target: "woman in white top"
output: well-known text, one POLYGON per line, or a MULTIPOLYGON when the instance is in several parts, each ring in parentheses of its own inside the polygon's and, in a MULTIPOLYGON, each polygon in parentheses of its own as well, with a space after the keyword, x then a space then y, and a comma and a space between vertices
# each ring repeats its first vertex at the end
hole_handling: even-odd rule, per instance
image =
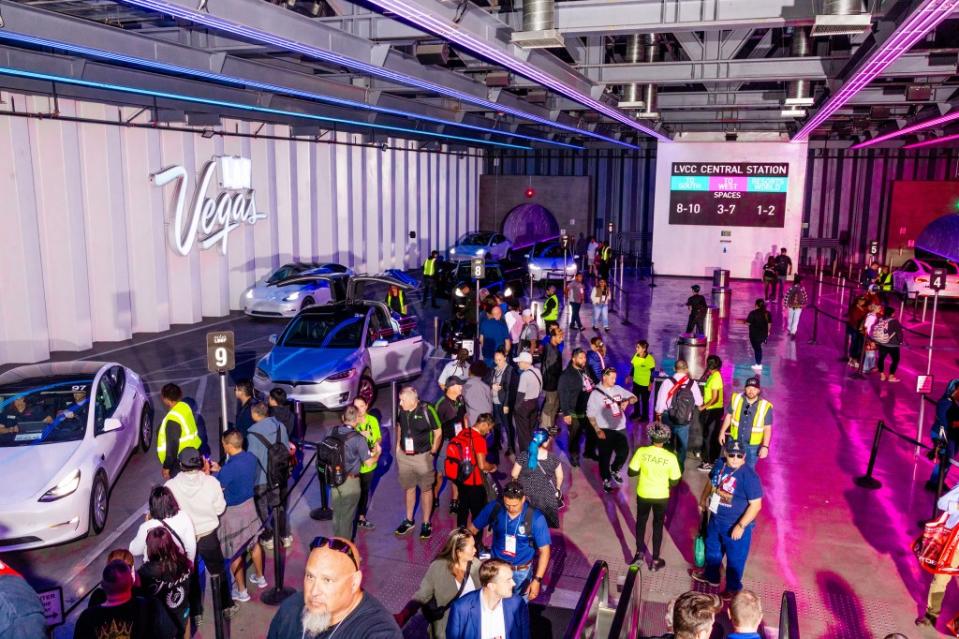
POLYGON ((479 581, 479 566, 481 562, 476 559, 476 545, 472 534, 465 528, 457 528, 451 532, 444 546, 430 565, 410 603, 395 617, 401 626, 422 606, 425 617, 438 616, 436 620, 431 622, 431 634, 434 639, 445 639, 450 604, 457 598, 480 588, 479 581), (436 615, 430 615, 430 611, 435 611, 436 615))
POLYGON ((609 331, 608 308, 609 298, 610 294, 607 281, 602 278, 593 288, 591 292, 591 299, 593 307, 593 328, 598 331, 602 326, 607 332, 609 331))
POLYGON ((194 526, 188 514, 180 509, 174 496, 170 490, 164 486, 156 486, 152 489, 149 499, 149 511, 144 522, 140 526, 135 538, 130 542, 129 549, 133 555, 142 557, 144 564, 147 560, 146 549, 146 539, 148 531, 159 526, 164 526, 169 529, 174 539, 186 554, 191 563, 195 563, 196 547, 196 536, 194 526))
POLYGON ((465 348, 461 348, 454 359, 445 365, 437 381, 442 391, 445 392, 445 385, 448 377, 455 376, 465 380, 469 377, 470 358, 469 353, 465 348))

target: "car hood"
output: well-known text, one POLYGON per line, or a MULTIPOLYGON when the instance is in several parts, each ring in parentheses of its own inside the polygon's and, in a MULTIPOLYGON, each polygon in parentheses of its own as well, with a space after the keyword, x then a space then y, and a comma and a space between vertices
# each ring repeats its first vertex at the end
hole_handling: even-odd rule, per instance
POLYGON ((484 245, 461 244, 455 246, 456 254, 475 254, 481 249, 489 251, 491 247, 484 245))
POLYGON ((362 359, 362 349, 292 348, 277 346, 260 361, 259 366, 269 377, 271 381, 286 382, 306 382, 321 381, 330 375, 350 368, 362 359))
MULTIPOLYGON (((564 266, 564 260, 561 258, 556 258, 538 257, 529 259, 529 264, 537 266, 544 269, 551 269, 561 270, 564 266)), ((566 266, 571 265, 576 263, 572 258, 566 259, 566 266)))
POLYGON ((16 504, 28 499, 39 497, 42 491, 51 487, 57 481, 63 478, 65 472, 72 472, 76 465, 69 462, 83 442, 63 442, 20 447, 0 447, 0 473, 4 478, 4 488, 0 493, 0 506, 16 504))
POLYGON ((291 293, 303 290, 304 286, 301 282, 300 284, 295 284, 282 286, 259 284, 252 288, 253 295, 253 299, 262 300, 274 300, 281 301, 291 293))

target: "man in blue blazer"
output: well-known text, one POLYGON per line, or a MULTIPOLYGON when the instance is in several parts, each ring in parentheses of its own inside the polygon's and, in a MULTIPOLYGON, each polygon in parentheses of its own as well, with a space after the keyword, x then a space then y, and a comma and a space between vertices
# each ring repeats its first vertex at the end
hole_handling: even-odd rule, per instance
POLYGON ((529 639, 529 615, 526 601, 520 596, 512 596, 514 586, 511 566, 507 562, 497 559, 486 560, 480 567, 479 573, 480 590, 471 592, 455 600, 451 606, 446 632, 447 639, 529 639))

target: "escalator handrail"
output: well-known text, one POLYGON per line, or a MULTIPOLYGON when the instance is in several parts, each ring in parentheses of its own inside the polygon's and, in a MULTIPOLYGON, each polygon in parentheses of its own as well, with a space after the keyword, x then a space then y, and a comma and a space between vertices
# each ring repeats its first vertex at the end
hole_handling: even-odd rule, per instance
POLYGON ((639 598, 642 588, 642 581, 639 564, 631 564, 626 575, 620 597, 609 632, 608 639, 618 639, 623 636, 630 637, 636 636, 639 610, 639 598), (624 635, 623 628, 628 623, 628 633, 624 635), (635 587, 638 578, 640 584, 639 588, 635 587))
POLYGON ((800 639, 798 613, 795 594, 791 591, 784 591, 783 593, 780 611, 779 628, 779 639, 800 639))
POLYGON ((564 635, 564 639, 579 639, 582 635, 594 601, 599 598, 601 604, 608 604, 608 587, 609 571, 607 563, 601 560, 595 561, 587 578, 586 583, 574 610, 572 617, 564 635))

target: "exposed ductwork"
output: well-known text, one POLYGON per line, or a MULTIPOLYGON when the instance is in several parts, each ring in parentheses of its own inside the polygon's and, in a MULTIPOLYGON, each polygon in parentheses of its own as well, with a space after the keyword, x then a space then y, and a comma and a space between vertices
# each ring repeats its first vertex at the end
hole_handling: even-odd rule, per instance
MULTIPOLYGON (((659 115, 656 111, 657 103, 657 85, 653 84, 631 83, 624 86, 623 99, 618 103, 619 108, 640 110, 636 117, 642 119, 658 119, 659 115)), ((632 63, 655 62, 659 60, 660 51, 657 37, 655 33, 629 35, 627 42, 626 61, 632 63)))
POLYGON ((511 33, 511 43, 524 48, 544 48, 565 47, 565 41, 561 33, 555 29, 555 5, 554 0, 524 0, 522 9, 523 17, 523 31, 511 33))
MULTIPOLYGON (((812 106, 813 102, 811 81, 807 79, 795 79, 788 81, 783 113, 784 117, 801 117, 805 115, 805 111, 796 107, 812 106)), ((792 57, 809 57, 812 53, 812 45, 808 30, 804 27, 797 27, 794 31, 791 42, 790 53, 792 57)))
POLYGON ((821 0, 821 11, 816 16, 811 32, 812 37, 828 37, 840 35, 855 35, 865 33, 871 29, 871 14, 864 11, 862 0, 821 0))

